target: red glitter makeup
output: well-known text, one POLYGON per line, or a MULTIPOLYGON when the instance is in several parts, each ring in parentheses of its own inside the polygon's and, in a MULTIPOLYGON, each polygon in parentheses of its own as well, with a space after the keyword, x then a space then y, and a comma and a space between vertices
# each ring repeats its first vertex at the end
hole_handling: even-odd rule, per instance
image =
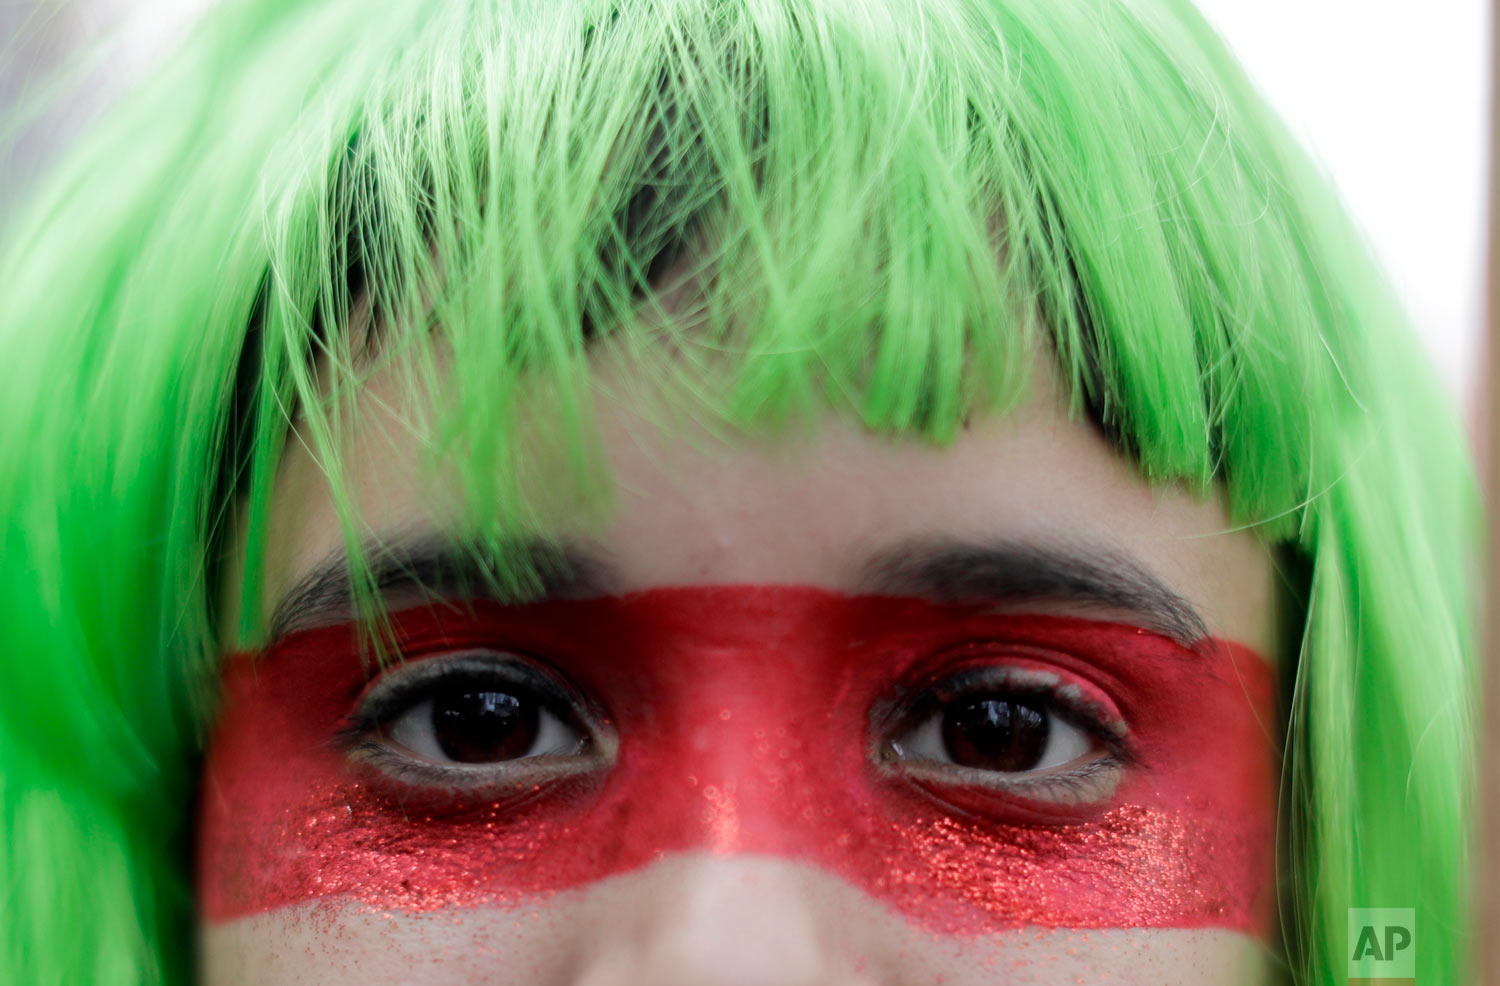
POLYGON ((544 757, 490 765, 460 785, 430 784, 363 759, 342 740, 378 673, 350 624, 293 634, 264 654, 236 654, 225 664, 223 709, 206 760, 199 829, 199 899, 208 920, 222 920, 318 898, 352 898, 379 910, 503 906, 628 871, 674 852, 760 853, 806 862, 837 875, 931 931, 961 936, 1018 927, 1224 927, 1266 937, 1270 930, 1275 768, 1273 677, 1266 661, 1240 645, 1208 639, 1189 647, 1137 627, 1074 617, 990 613, 979 607, 782 586, 665 588, 604 599, 415 609, 393 615, 396 640, 407 661, 386 671, 392 677, 425 662, 471 652, 512 655, 578 693, 604 738, 587 757, 544 757), (1057 683, 1053 706, 1098 719, 1098 760, 1088 783, 1056 793, 1027 779, 898 758, 889 741, 912 703, 957 672, 1007 668, 1017 681, 1057 683))

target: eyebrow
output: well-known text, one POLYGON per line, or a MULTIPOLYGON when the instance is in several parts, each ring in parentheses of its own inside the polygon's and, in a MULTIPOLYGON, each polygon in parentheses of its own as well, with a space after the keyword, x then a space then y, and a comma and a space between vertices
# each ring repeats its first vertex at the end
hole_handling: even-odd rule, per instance
MULTIPOLYGON (((940 539, 917 539, 880 550, 857 567, 853 586, 857 594, 921 597, 937 602, 982 604, 1067 603, 1124 612, 1139 625, 1189 646, 1210 635, 1198 610, 1135 559, 1113 548, 1078 548, 1010 542, 980 543, 940 539)), ((505 542, 496 554, 428 536, 376 540, 361 546, 377 596, 389 598, 403 592, 419 592, 429 599, 489 599, 515 603, 612 595, 623 585, 601 548, 586 543, 538 538, 505 542), (501 573, 518 570, 535 575, 526 585, 502 585, 501 573)), ((275 607, 271 622, 272 642, 299 630, 350 617, 354 594, 347 555, 337 551, 296 582, 275 607)))
POLYGON ((874 594, 917 596, 944 603, 1011 604, 1048 602, 1073 604, 1127 612, 1134 622, 1189 647, 1210 635, 1205 621, 1195 607, 1137 560, 1114 548, 1080 548, 1007 542, 983 544, 924 538, 884 550, 864 562, 857 581, 861 591, 874 594))
MULTIPOLYGON (((428 600, 488 599, 510 603, 611 595, 619 581, 601 551, 585 545, 553 539, 533 538, 505 541, 490 553, 473 544, 459 544, 432 536, 409 536, 366 541, 359 549, 368 566, 368 577, 378 599, 388 599, 401 593, 419 593, 428 600), (532 576, 520 583, 512 575, 507 586, 506 573, 519 572, 532 576)), ((270 639, 274 642, 294 632, 352 616, 355 592, 347 553, 336 551, 301 578, 282 596, 271 617, 270 639)))

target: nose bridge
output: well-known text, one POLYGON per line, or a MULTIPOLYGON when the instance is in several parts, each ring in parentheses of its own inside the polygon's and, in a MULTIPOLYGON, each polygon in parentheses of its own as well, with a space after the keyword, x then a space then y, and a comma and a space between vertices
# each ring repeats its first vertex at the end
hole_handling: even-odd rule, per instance
POLYGON ((826 884, 839 882, 817 866, 835 825, 822 807, 838 800, 851 782, 849 766, 840 757, 860 747, 829 689, 830 649, 819 626, 773 606, 750 613, 697 613, 657 639, 651 661, 640 663, 654 701, 639 721, 621 723, 622 742, 615 777, 620 798, 617 836, 645 865, 624 869, 589 892, 582 921, 592 934, 570 982, 579 986, 861 986, 856 956, 871 949, 856 945, 826 884))
MULTIPOLYGON (((652 794, 651 801, 637 804, 632 814, 643 822, 665 823, 675 830, 676 846, 726 854, 752 848, 770 852, 788 849, 786 828, 795 821, 784 813, 805 772, 807 739, 791 729, 784 706, 732 668, 743 667, 757 656, 737 648, 701 649, 695 657, 704 662, 722 661, 731 668, 682 668, 671 711, 660 719, 658 731, 636 734, 620 755, 633 776, 620 779, 652 794)), ((768 666, 762 673, 774 674, 779 670, 768 666)))
POLYGON ((807 859, 816 857, 829 825, 825 813, 858 777, 863 724, 828 689, 830 675, 818 666, 827 659, 816 644, 784 634, 750 634, 671 649, 653 672, 667 677, 656 690, 657 702, 651 729, 629 729, 620 750, 619 786, 651 795, 630 805, 628 822, 636 831, 633 844, 656 837, 662 850, 701 850, 721 855, 748 852, 807 859))
POLYGON ((846 937, 810 888, 808 871, 783 861, 741 854, 730 858, 706 853, 688 853, 669 857, 595 894, 587 921, 598 933, 572 979, 576 986, 782 986, 862 986, 869 981, 857 972, 854 943, 846 937))

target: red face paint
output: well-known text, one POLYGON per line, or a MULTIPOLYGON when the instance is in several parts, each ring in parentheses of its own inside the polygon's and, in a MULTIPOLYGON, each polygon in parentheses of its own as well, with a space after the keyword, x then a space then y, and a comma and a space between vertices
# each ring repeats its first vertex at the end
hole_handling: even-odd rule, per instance
POLYGON ((223 709, 205 763, 199 835, 199 899, 208 920, 223 920, 319 898, 355 899, 379 910, 504 905, 589 883, 685 850, 768 854, 816 865, 865 890, 928 930, 962 936, 1018 927, 1225 927, 1264 937, 1271 930, 1275 769, 1273 676, 1266 662, 1241 645, 1206 639, 1191 648, 1137 627, 1072 617, 986 613, 978 607, 778 586, 664 588, 622 597, 509 607, 493 604, 411 610, 393 616, 405 666, 475 648, 523 656, 593 701, 614 744, 588 771, 549 775, 512 760, 512 778, 458 791, 424 786, 358 760, 335 740, 377 672, 351 624, 293 634, 263 655, 235 655, 225 664, 223 709), (1007 667, 1060 686, 1073 706, 1115 723, 1123 763, 1097 803, 1067 805, 1006 784, 1004 775, 893 759, 888 741, 905 708, 960 670, 1007 667))

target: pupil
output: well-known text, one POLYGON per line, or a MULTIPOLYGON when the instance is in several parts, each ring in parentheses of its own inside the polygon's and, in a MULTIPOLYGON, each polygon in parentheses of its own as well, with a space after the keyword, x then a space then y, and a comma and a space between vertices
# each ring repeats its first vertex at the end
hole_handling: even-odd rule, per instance
POLYGON ((949 706, 942 720, 942 735, 947 754, 958 764, 983 769, 1011 772, 1020 772, 1035 769, 1044 754, 1049 734, 1049 719, 1041 706, 1013 697, 983 696, 949 706))
POLYGON ((495 691, 451 691, 437 695, 433 705, 433 724, 437 743, 444 754, 454 761, 469 763, 483 763, 522 758, 532 748, 539 730, 539 711, 535 702, 524 702, 516 695, 495 691))

